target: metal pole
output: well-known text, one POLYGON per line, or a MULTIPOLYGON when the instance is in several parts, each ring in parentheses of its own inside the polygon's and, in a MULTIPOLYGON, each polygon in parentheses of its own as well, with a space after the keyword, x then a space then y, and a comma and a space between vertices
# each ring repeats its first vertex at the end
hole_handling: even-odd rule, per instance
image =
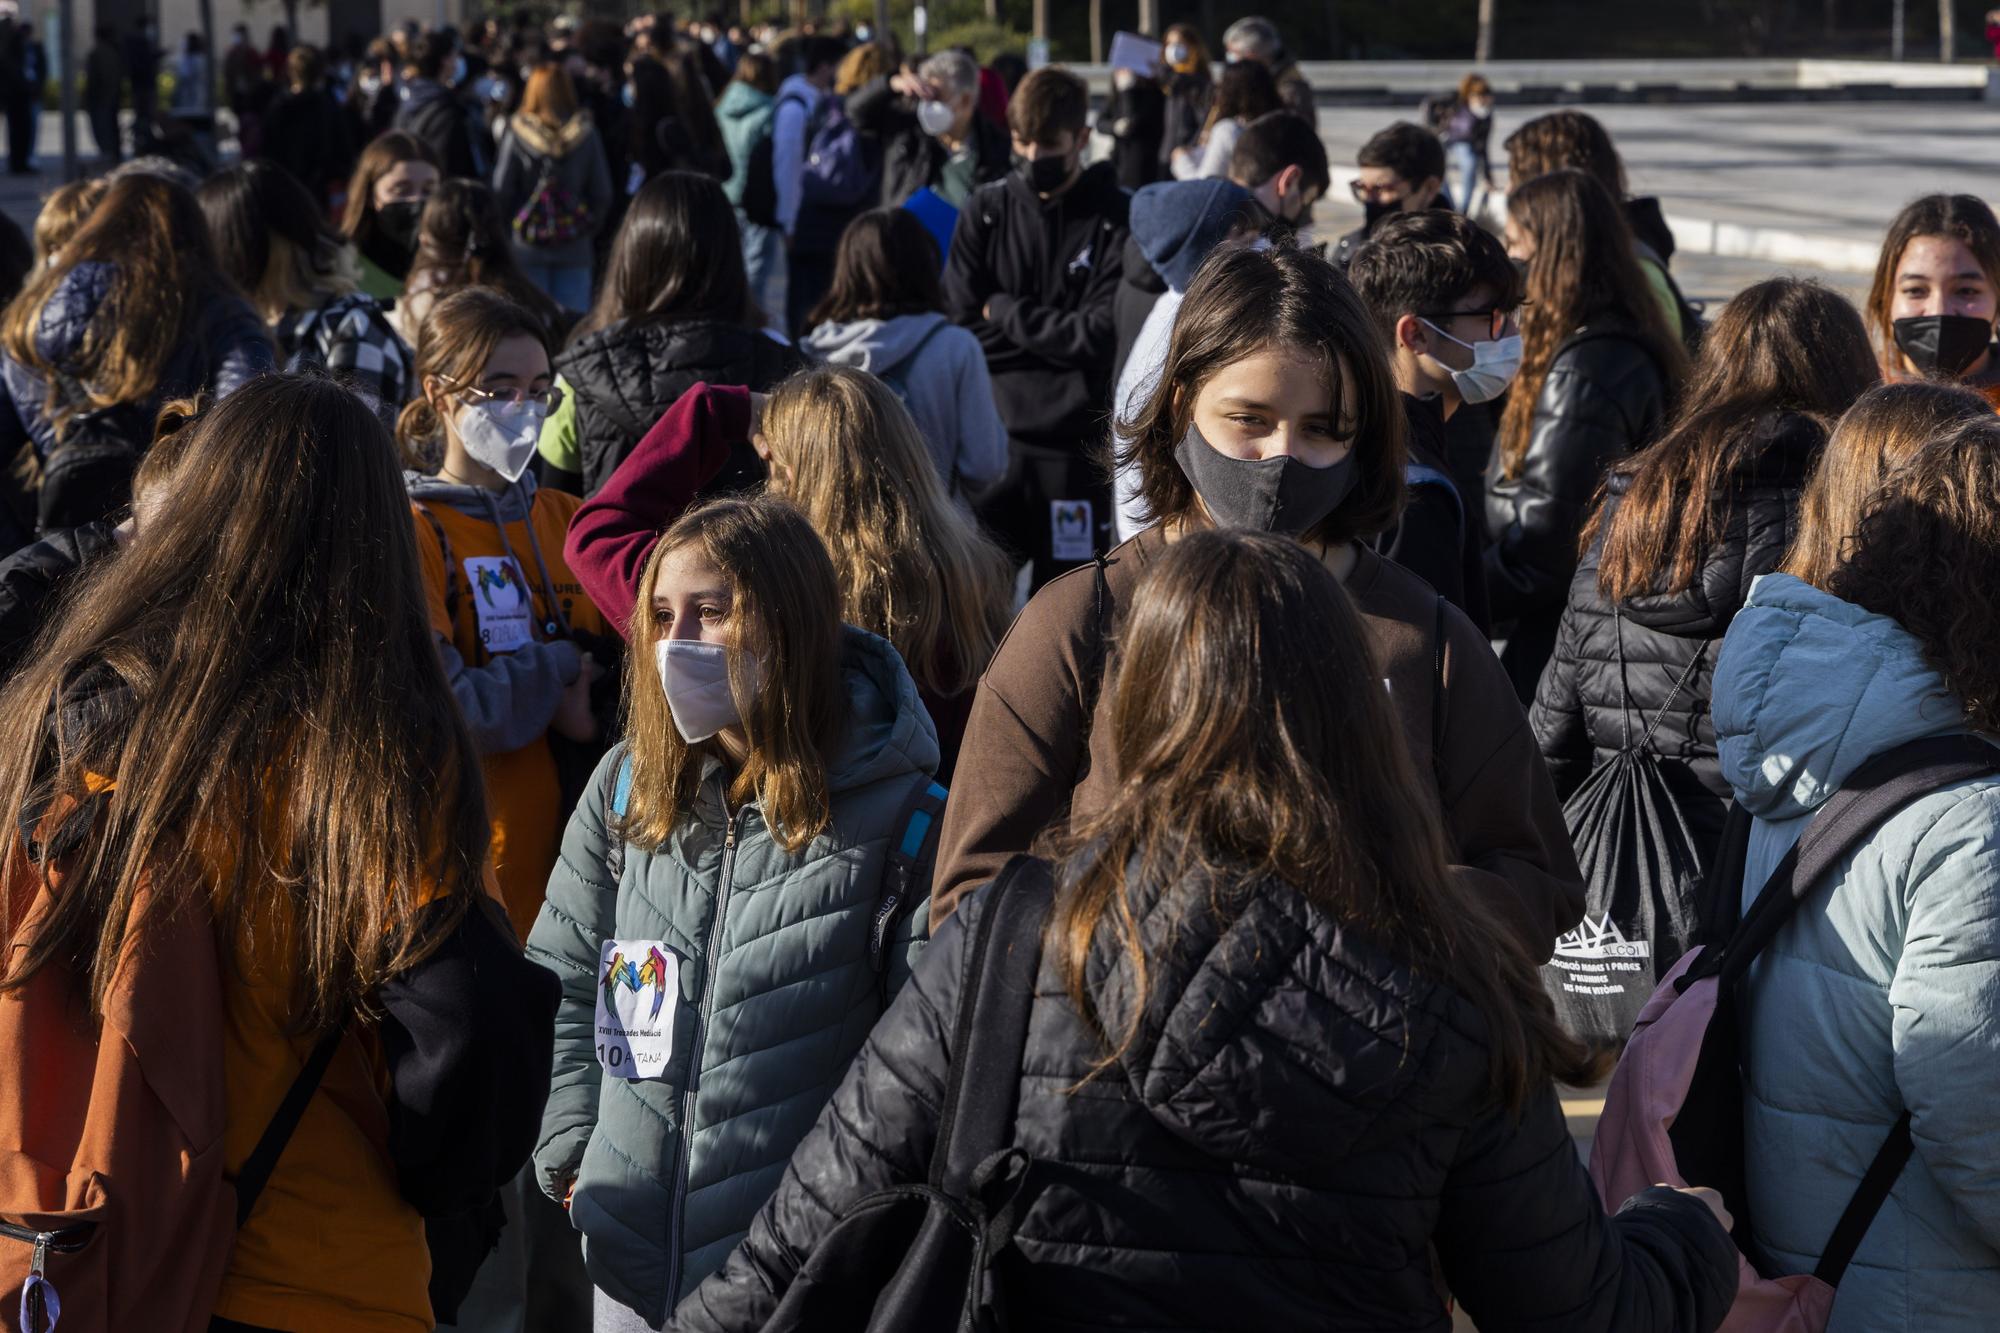
POLYGON ((1939 24, 1940 61, 1944 63, 1952 63, 1955 57, 1955 15, 1952 0, 1938 0, 1939 24))
POLYGON ((1891 60, 1899 62, 1904 59, 1905 51, 1905 0, 1892 0, 1891 60))
MULTIPOLYGON (((75 180, 79 173, 76 121, 77 108, 76 75, 74 52, 74 0, 60 0, 58 14, 57 57, 60 74, 60 105, 62 118, 63 178, 65 182, 75 180)), ((38 89, 35 96, 42 96, 38 89)))

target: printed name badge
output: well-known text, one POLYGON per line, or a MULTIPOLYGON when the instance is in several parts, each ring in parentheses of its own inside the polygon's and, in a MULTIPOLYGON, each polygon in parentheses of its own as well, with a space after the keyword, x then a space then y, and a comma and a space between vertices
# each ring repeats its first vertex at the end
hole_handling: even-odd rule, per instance
POLYGON ((519 569, 512 560, 504 556, 491 557, 468 557, 463 561, 475 611, 481 644, 490 654, 513 651, 533 641, 531 597, 519 569))
POLYGON ((678 958, 659 940, 606 940, 602 945, 595 1015, 595 1052, 602 1068, 611 1076, 634 1080, 658 1077, 665 1071, 672 1049, 673 1024, 679 997, 678 958))
POLYGON ((1093 512, 1093 502, 1089 500, 1052 500, 1051 505, 1051 556, 1055 561, 1090 560, 1095 558, 1093 512))

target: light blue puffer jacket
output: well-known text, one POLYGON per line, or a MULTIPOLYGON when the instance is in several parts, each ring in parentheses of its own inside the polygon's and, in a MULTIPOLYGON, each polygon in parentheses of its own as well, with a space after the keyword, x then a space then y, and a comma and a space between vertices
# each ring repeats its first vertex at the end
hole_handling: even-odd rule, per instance
MULTIPOLYGON (((1922 797, 1894 815, 1826 881, 1777 936, 1752 971, 1749 1000, 1746 1117, 1749 1207, 1756 1238, 1787 1272, 1810 1272, 1859 1179, 1903 1109, 1910 1109, 1916 1150, 1838 1289, 1831 1333, 1954 1333, 1995 1328, 2000 1301, 2000 779, 1978 779, 1922 797)), ((1907 741, 1968 730, 1961 708, 1923 658, 1917 641, 1895 623, 1779 573, 1760 578, 1726 636, 1712 691, 1721 767, 1740 801, 1755 817, 1743 890, 1746 907, 1817 808, 1867 759, 1907 741)))
MULTIPOLYGON (((558 1199, 574 1179, 571 1209, 593 1283, 658 1326, 681 1295, 719 1268, 777 1184, 795 1147, 812 1126, 881 1012, 881 978, 871 960, 870 937, 892 839, 905 834, 911 797, 929 786, 939 758, 934 727, 899 656, 885 640, 849 627, 842 656, 852 721, 830 771, 832 826, 796 855, 782 849, 754 803, 726 815, 720 765, 710 762, 695 805, 661 849, 626 846, 621 874, 612 880, 609 805, 625 746, 608 754, 571 821, 527 953, 562 979, 552 1084, 535 1161, 545 1190, 558 1199), (602 940, 663 940, 678 960, 679 999, 668 1066, 660 1078, 633 1082, 603 1074, 593 1047, 602 940)), ((926 931, 929 884, 917 883, 887 956, 890 993, 905 979, 926 931)))

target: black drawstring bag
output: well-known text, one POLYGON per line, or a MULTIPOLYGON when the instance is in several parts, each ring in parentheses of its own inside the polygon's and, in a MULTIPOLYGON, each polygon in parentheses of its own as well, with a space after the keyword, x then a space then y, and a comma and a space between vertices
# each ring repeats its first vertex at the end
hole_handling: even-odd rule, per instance
POLYGON ((1624 734, 1620 752, 1591 773, 1564 805, 1564 817, 1583 876, 1586 900, 1583 922, 1556 941, 1552 960, 1542 967, 1544 982, 1564 1029, 1577 1038, 1601 1046, 1622 1044, 1658 983, 1695 941, 1704 867, 1700 849, 1663 774, 1652 737, 1698 668, 1709 646, 1702 644, 1635 746, 1622 642, 1622 620, 1614 613, 1624 734))

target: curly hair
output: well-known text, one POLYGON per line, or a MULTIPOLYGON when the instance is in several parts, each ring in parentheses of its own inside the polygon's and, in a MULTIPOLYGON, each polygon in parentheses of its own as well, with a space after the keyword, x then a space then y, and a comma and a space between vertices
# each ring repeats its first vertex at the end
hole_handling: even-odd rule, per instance
POLYGON ((1991 498, 2000 492, 2000 417, 1960 422, 1923 446, 1886 480, 1864 509, 1858 534, 1826 584, 1831 594, 1896 621, 1919 641, 1923 654, 1964 709, 1969 724, 1978 731, 2000 731, 2000 513, 1991 498))
POLYGON ((1526 122, 1505 141, 1511 183, 1516 187, 1547 173, 1567 169, 1582 171, 1598 180, 1615 201, 1623 202, 1629 192, 1623 161, 1602 124, 1585 112, 1567 109, 1541 115, 1526 122))

